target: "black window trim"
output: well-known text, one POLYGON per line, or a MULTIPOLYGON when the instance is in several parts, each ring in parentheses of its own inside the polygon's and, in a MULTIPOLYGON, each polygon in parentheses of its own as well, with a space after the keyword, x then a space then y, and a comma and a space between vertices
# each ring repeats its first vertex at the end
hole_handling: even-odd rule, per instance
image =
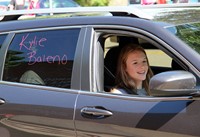
POLYGON ((0 50, 0 79, 2 82, 3 74, 4 67, 7 51, 7 50, 11 42, 15 35, 15 33, 9 33, 6 37, 4 41, 0 50))

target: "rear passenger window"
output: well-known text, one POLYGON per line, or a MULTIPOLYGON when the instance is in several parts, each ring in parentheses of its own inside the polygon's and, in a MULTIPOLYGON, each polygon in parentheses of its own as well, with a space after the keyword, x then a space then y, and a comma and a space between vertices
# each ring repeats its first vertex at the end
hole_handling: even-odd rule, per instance
POLYGON ((4 41, 6 37, 6 35, 0 35, 0 48, 1 48, 4 41))
POLYGON ((24 33, 16 34, 8 50, 5 63, 4 69, 3 80, 7 81, 25 83, 50 86, 55 87, 70 88, 71 82, 72 71, 76 47, 80 29, 67 29, 69 30, 64 30, 44 31, 24 33))

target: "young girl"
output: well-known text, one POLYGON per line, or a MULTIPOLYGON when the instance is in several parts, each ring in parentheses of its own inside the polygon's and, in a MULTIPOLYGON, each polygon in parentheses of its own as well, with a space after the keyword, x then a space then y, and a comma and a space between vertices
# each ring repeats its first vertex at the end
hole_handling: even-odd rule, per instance
POLYGON ((122 49, 119 56, 117 71, 116 78, 116 83, 117 85, 110 91, 113 93, 126 94, 145 95, 150 95, 148 85, 150 79, 153 74, 149 66, 149 63, 146 54, 144 50, 141 46, 134 44, 129 44, 122 48, 122 49))

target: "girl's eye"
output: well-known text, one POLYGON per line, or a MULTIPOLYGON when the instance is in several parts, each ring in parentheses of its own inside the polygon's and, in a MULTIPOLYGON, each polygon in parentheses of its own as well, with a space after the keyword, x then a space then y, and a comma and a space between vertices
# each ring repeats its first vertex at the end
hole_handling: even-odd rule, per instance
POLYGON ((133 64, 139 64, 137 62, 133 62, 133 64))
POLYGON ((147 60, 144 60, 143 63, 147 63, 147 60))

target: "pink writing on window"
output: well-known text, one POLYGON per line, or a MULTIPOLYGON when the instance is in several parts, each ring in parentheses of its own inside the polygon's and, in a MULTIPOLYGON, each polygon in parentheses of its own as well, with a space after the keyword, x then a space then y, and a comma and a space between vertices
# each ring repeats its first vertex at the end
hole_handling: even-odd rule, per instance
POLYGON ((19 45, 20 46, 20 50, 22 50, 22 48, 24 48, 28 50, 31 50, 33 46, 36 47, 37 46, 44 47, 44 44, 43 43, 48 40, 45 38, 39 38, 38 40, 37 36, 34 36, 33 39, 29 40, 31 39, 27 40, 29 38, 29 34, 28 34, 24 36, 23 35, 22 40, 19 45))
POLYGON ((44 55, 40 56, 36 56, 36 52, 34 51, 29 53, 28 54, 29 61, 28 65, 34 65, 36 63, 42 62, 53 63, 58 62, 58 64, 67 64, 67 55, 64 54, 62 57, 58 55, 52 56, 48 56, 44 55))
POLYGON ((41 47, 42 50, 45 50, 45 42, 48 40, 45 38, 39 38, 36 36, 30 37, 29 34, 27 34, 23 36, 21 41, 19 45, 19 49, 21 50, 24 49, 30 51, 27 53, 29 62, 28 65, 34 65, 36 63, 42 62, 46 62, 50 64, 53 63, 63 64, 63 65, 67 64, 67 56, 66 54, 62 55, 37 55, 37 51, 40 49, 35 47, 41 47))

